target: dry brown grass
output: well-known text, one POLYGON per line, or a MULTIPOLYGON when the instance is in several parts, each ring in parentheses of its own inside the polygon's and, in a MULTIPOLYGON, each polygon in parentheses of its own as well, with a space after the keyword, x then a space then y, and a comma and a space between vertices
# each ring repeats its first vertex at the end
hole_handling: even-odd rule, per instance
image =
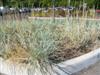
POLYGON ((9 50, 6 52, 4 54, 3 58, 10 61, 10 62, 19 63, 28 63, 28 60, 30 56, 29 52, 27 52, 24 48, 17 46, 15 47, 11 50, 9 50))

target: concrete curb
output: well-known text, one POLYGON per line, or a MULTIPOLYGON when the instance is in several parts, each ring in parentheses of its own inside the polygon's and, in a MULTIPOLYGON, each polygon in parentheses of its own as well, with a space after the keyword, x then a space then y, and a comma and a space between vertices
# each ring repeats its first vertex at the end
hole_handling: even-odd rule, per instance
MULTIPOLYGON (((54 73, 53 75, 70 75, 76 72, 81 71, 81 70, 90 66, 94 64, 98 61, 100 60, 100 48, 98 49, 97 49, 81 56, 77 57, 67 61, 57 64, 56 63, 53 67, 53 69, 56 73, 57 74, 54 73)), ((38 72, 40 71, 35 71, 38 73, 35 73, 32 69, 32 73, 30 74, 28 72, 28 67, 30 66, 24 65, 20 65, 10 64, 6 62, 1 57, 0 59, 0 73, 2 73, 7 75, 42 75, 42 74, 38 72)))
POLYGON ((97 49, 88 53, 78 57, 72 59, 61 63, 57 64, 59 67, 63 69, 63 71, 69 73, 67 74, 61 74, 60 72, 60 75, 69 75, 80 71, 84 69, 89 67, 90 66, 94 64, 100 60, 100 48, 98 49, 97 49))
POLYGON ((92 18, 94 19, 88 18, 83 18, 71 17, 28 17, 28 19, 48 19, 46 20, 58 19, 59 20, 60 19, 64 20, 65 19, 69 19, 67 18, 72 19, 83 20, 87 20, 96 21, 100 21, 100 19, 92 18))

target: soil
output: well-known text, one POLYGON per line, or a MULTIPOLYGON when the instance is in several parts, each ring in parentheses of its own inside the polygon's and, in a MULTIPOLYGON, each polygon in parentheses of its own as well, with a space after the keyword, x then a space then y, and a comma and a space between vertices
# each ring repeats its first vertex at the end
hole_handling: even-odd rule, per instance
POLYGON ((84 46, 80 46, 76 48, 74 47, 75 48, 70 48, 58 50, 49 55, 49 60, 50 60, 54 63, 60 63, 60 62, 68 60, 82 55, 87 53, 100 47, 100 41, 98 40, 92 43, 88 43, 88 44, 84 46))

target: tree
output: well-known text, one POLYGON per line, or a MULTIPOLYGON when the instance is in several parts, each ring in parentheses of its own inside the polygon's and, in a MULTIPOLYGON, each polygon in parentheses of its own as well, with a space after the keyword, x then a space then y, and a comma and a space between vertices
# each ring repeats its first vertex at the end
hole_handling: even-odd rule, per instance
POLYGON ((100 0, 95 0, 94 5, 95 3, 95 8, 98 9, 100 9, 100 0))
MULTIPOLYGON (((0 5, 6 6, 17 7, 33 7, 31 6, 38 7, 49 7, 53 6, 52 0, 0 0, 0 5)), ((84 2, 88 4, 86 5, 90 8, 92 8, 94 5, 96 8, 100 8, 100 1, 98 0, 70 0, 71 1, 70 4, 71 6, 75 6, 76 7, 80 5, 81 3, 81 6, 84 2)), ((55 6, 68 6, 68 2, 69 0, 55 0, 55 6)))

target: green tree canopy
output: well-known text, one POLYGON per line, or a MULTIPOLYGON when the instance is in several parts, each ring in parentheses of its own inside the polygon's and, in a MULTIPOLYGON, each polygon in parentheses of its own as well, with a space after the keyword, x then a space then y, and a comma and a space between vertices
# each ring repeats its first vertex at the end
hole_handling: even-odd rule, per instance
POLYGON ((65 7, 69 5, 69 1, 70 1, 70 5, 73 6, 79 6, 79 5, 84 3, 84 2, 88 4, 86 5, 90 8, 94 7, 95 5, 96 8, 100 8, 100 1, 98 0, 0 0, 0 5, 12 7, 49 7, 53 6, 53 1, 56 3, 54 3, 57 8, 57 6, 61 6, 65 7))

